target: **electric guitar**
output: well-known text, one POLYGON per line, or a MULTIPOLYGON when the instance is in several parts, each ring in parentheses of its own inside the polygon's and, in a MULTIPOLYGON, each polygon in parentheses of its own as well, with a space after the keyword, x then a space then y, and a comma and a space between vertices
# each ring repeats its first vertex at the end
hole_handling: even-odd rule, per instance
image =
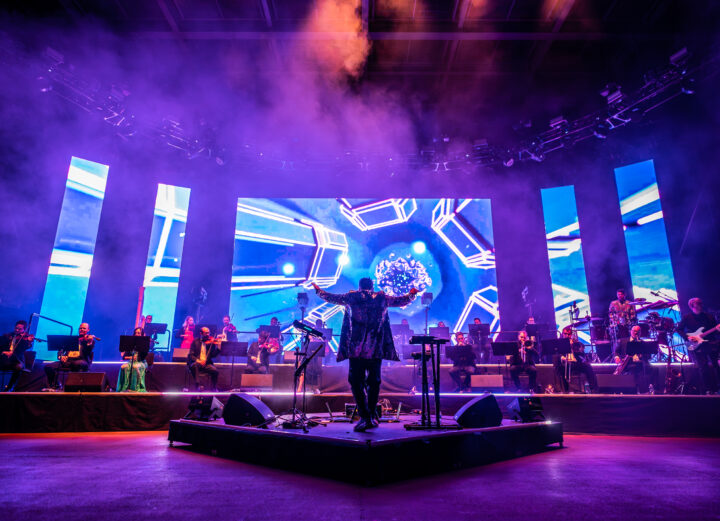
POLYGON ((704 332, 704 327, 700 327, 694 332, 687 334, 686 346, 689 351, 694 351, 700 347, 703 343, 707 341, 704 337, 715 331, 720 331, 720 323, 714 327, 704 332))

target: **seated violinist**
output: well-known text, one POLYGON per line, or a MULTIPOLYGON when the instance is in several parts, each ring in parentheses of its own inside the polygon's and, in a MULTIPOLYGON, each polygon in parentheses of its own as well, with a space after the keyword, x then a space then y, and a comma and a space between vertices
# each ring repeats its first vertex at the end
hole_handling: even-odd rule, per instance
POLYGON ((27 334, 27 322, 22 319, 16 322, 14 331, 2 336, 2 350, 0 354, 0 371, 12 371, 9 383, 1 390, 4 392, 12 391, 18 380, 24 367, 24 352, 31 348, 35 337, 27 334))
POLYGON ((248 362, 244 373, 255 374, 269 374, 269 356, 278 352, 280 348, 278 340, 274 338, 270 338, 270 333, 266 330, 260 330, 258 340, 252 343, 248 349, 248 362))
POLYGON ((571 347, 571 352, 566 356, 553 355, 553 364, 561 387, 561 391, 565 393, 569 392, 569 384, 565 375, 580 374, 585 374, 590 388, 593 393, 597 393, 597 380, 594 371, 585 354, 583 344, 579 342, 571 327, 569 326, 562 330, 562 337, 570 339, 571 347), (570 364, 569 368, 566 366, 570 364))
POLYGON ((88 372, 92 360, 94 347, 96 339, 94 336, 89 334, 89 323, 81 323, 78 329, 78 349, 67 352, 58 352, 59 361, 45 365, 44 370, 46 374, 48 383, 48 390, 54 390, 57 386, 57 372, 61 369, 69 370, 73 372, 88 372))
MULTIPOLYGON (((128 361, 122 365, 118 376, 117 391, 131 391, 146 392, 145 379, 145 373, 148 366, 146 360, 147 353, 133 353, 125 352, 122 358, 128 361)), ((142 327, 137 327, 133 332, 133 336, 144 336, 142 327)))
POLYGON ((529 381, 529 391, 532 392, 536 391, 537 370, 535 366, 535 361, 538 356, 538 352, 533 341, 529 339, 526 331, 520 331, 518 337, 518 349, 516 353, 509 357, 510 372, 513 382, 517 390, 520 390, 521 386, 519 379, 520 373, 527 373, 529 381))
POLYGON ((203 326, 200 330, 200 337, 193 340, 188 353, 187 363, 194 380, 196 389, 199 389, 198 379, 198 373, 204 373, 209 375, 212 383, 212 390, 217 392, 218 370, 213 364, 213 358, 219 354, 219 347, 210 334, 210 329, 203 326))

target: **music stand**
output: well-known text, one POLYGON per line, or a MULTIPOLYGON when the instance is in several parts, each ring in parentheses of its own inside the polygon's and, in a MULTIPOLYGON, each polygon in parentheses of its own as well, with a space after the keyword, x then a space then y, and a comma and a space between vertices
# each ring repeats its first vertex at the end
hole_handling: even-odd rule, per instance
POLYGON ((482 324, 468 324, 469 338, 475 338, 480 339, 484 337, 488 337, 490 334, 490 324, 486 324, 480 323, 482 324))
POLYGON ((280 326, 262 325, 258 327, 257 332, 258 334, 263 331, 267 331, 269 334, 269 338, 274 338, 279 340, 280 336, 280 326))
POLYGON ((143 329, 143 331, 147 336, 152 337, 157 337, 157 335, 164 334, 167 332, 167 323, 146 323, 143 329))
POLYGON ((570 338, 560 338, 558 339, 546 339, 541 341, 540 344, 543 354, 558 354, 565 355, 571 352, 571 343, 570 338))
MULTIPOLYGON (((519 347, 517 341, 503 341, 499 342, 491 342, 491 351, 494 356, 501 356, 505 362, 506 374, 509 378, 509 367, 508 356, 514 356, 518 351, 519 347)), ((500 370, 500 365, 498 362, 498 370, 500 370)))
POLYGON ((61 351, 65 352, 74 351, 78 350, 79 335, 47 335, 48 351, 61 351))
POLYGON ((231 370, 230 389, 235 390, 233 387, 235 356, 247 356, 248 348, 248 342, 224 341, 220 345, 220 353, 224 356, 231 356, 231 370))
POLYGON ((628 340, 626 347, 626 354, 631 356, 636 355, 648 356, 647 360, 649 361, 649 357, 657 354, 659 346, 658 341, 634 341, 628 340))
POLYGON ((451 336, 449 327, 442 326, 444 327, 429 327, 429 335, 434 337, 437 339, 443 339, 450 342, 451 336))
POLYGON ((529 338, 530 337, 535 337, 538 341, 542 339, 542 333, 548 333, 554 336, 554 330, 549 327, 548 324, 540 323, 536 323, 534 324, 525 324, 525 330, 529 338))
POLYGON ((454 346, 450 345, 446 345, 445 349, 445 353, 446 357, 455 363, 455 360, 463 357, 472 358, 475 354, 472 348, 472 345, 458 345, 454 346))

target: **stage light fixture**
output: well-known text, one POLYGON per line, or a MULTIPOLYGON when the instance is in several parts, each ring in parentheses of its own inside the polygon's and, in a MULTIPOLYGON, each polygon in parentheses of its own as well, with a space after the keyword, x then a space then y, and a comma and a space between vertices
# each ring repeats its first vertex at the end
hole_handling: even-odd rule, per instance
POLYGON ((303 292, 299 292, 297 295, 297 302, 299 307, 303 309, 307 307, 309 303, 309 298, 307 293, 303 292))
POLYGON ((425 253, 427 248, 425 243, 421 241, 417 241, 412 244, 412 246, 413 252, 417 254, 421 254, 425 253))
POLYGON ((285 275, 292 275, 295 271, 295 266, 291 263, 286 263, 282 266, 282 270, 285 275))

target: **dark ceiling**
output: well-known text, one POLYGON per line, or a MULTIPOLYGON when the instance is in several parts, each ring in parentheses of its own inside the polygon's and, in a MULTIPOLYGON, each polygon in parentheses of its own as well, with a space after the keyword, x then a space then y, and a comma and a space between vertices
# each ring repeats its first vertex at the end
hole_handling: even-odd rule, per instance
MULTIPOLYGON (((467 111, 448 110, 447 120, 441 123, 452 133, 455 118, 482 116, 495 134, 523 119, 548 120, 561 113, 569 118, 597 108, 603 101, 597 93, 607 83, 615 82, 637 89, 646 71, 667 65, 669 56, 682 47, 701 55, 717 42, 720 2, 716 0, 357 0, 362 25, 367 31, 372 47, 359 82, 387 85, 423 94, 428 112, 441 113, 451 103, 468 107, 467 111), (502 106, 503 116, 489 115, 488 108, 502 106)), ((253 65, 266 74, 283 74, 293 56, 294 43, 300 40, 332 40, 338 37, 330 31, 307 30, 307 19, 318 0, 47 0, 40 2, 10 0, 3 9, 14 17, 44 22, 67 29, 95 24, 111 28, 115 34, 160 57, 169 48, 180 48, 190 56, 222 56, 239 49, 256 59, 253 65)))
MULTIPOLYGON (((431 76, 441 79, 458 75, 482 76, 563 74, 582 75, 605 73, 637 65, 634 61, 657 60, 683 45, 705 45, 716 37, 720 2, 711 0, 358 0, 362 22, 374 44, 366 74, 431 76)), ((47 0, 40 2, 19 2, 5 9, 25 16, 52 18, 70 24, 87 19, 100 19, 122 34, 147 40, 182 40, 214 45, 221 50, 229 42, 240 41, 269 50, 277 61, 264 64, 268 69, 282 68, 288 46, 298 38, 332 38, 327 33, 303 31, 304 23, 316 2, 312 0, 47 0)))

